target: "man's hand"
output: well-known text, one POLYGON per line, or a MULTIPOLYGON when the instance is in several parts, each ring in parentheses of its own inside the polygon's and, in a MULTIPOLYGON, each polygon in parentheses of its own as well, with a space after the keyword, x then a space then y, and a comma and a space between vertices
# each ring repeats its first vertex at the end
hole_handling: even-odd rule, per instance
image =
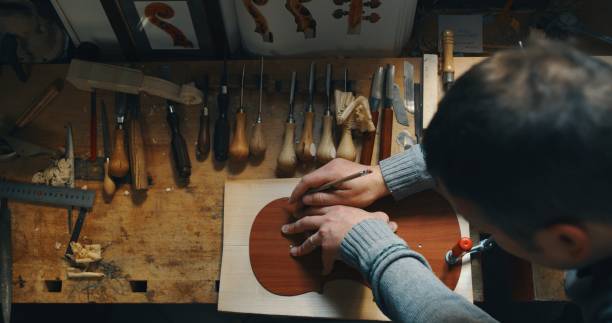
POLYGON ((293 246, 290 250, 291 256, 302 256, 310 253, 318 247, 322 246, 322 252, 323 274, 326 275, 332 271, 334 262, 337 259, 340 247, 342 241, 351 228, 360 222, 367 219, 378 219, 386 222, 394 232, 397 228, 397 224, 389 221, 388 215, 382 212, 376 212, 372 213, 356 208, 344 206, 330 206, 326 207, 312 207, 301 211, 301 218, 293 223, 284 225, 280 230, 285 234, 297 234, 307 232, 315 232, 299 246, 293 246))
POLYGON ((390 194, 385 184, 379 166, 374 166, 368 167, 357 163, 337 158, 315 171, 303 177, 302 179, 294 189, 288 202, 293 203, 303 204, 307 206, 319 206, 342 205, 358 207, 366 207, 381 197, 390 194), (311 188, 316 188, 330 182, 368 168, 372 170, 371 174, 354 179, 339 185, 336 190, 304 195, 307 190, 311 188))

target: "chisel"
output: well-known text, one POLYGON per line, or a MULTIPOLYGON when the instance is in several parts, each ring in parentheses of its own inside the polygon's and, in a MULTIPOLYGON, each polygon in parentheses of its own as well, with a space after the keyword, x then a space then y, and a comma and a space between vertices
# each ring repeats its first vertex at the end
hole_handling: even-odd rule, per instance
POLYGON ((294 104, 296 84, 296 72, 292 72, 289 103, 289 112, 287 120, 285 124, 285 128, 283 144, 277 160, 277 164, 278 170, 281 175, 290 175, 294 172, 297 158, 294 143, 295 124, 294 113, 294 104))
MULTIPOLYGON (((384 77, 384 70, 382 66, 379 66, 372 78, 371 91, 369 101, 373 124, 378 128, 379 110, 382 98, 382 92, 384 77)), ((363 137, 361 154, 360 155, 360 163, 364 165, 371 165, 371 162, 376 135, 376 131, 364 133, 363 137)))
POLYGON ((253 157, 258 159, 264 156, 267 148, 265 138, 262 127, 262 108, 263 86, 263 57, 261 57, 260 67, 259 90, 259 100, 258 115, 255 123, 253 126, 253 130, 251 138, 249 150, 253 157))
POLYGON ((325 82, 326 90, 326 108, 323 115, 322 136, 317 151, 317 160, 320 165, 325 164, 336 157, 336 149, 334 144, 332 131, 333 121, 333 117, 331 109, 331 104, 332 88, 331 84, 332 70, 331 64, 327 64, 326 69, 326 84, 325 82))
POLYGON ((146 155, 143 135, 142 122, 140 112, 140 102, 139 95, 129 94, 128 97, 128 105, 130 113, 128 132, 128 140, 129 154, 132 188, 134 190, 144 190, 148 188, 148 178, 146 166, 146 155))
POLYGON ((395 66, 391 64, 386 65, 385 82, 385 90, 381 120, 380 142, 379 161, 390 157, 391 153, 392 136, 393 118, 393 88, 395 76, 395 66))
POLYGON ((127 94, 118 92, 114 95, 116 100, 115 107, 115 111, 117 123, 115 134, 114 147, 110 157, 109 172, 111 176, 119 178, 126 176, 129 170, 129 163, 125 146, 125 136, 124 125, 127 101, 127 94))
MULTIPOLYGON (((180 132, 178 116, 176 112, 176 103, 170 100, 166 100, 167 112, 166 120, 171 130, 171 145, 176 173, 180 181, 184 183, 188 182, 191 172, 191 165, 185 140, 180 132)), ((170 67, 164 64, 161 69, 162 78, 169 80, 170 78, 170 67)))
POLYGON ((304 121, 302 134, 297 150, 297 155, 300 160, 305 163, 310 163, 314 160, 316 153, 316 146, 313 141, 314 110, 315 76, 315 63, 311 62, 310 68, 308 86, 308 98, 304 115, 304 121))
POLYGON ((108 125, 107 109, 104 101, 101 101, 101 121, 102 129, 103 145, 105 162, 104 165, 104 171, 103 190, 107 198, 107 199, 111 199, 115 192, 116 188, 114 181, 110 178, 109 173, 109 163, 111 151, 110 144, 110 137, 108 125))
POLYGON ((228 78, 227 65, 228 63, 224 62, 223 72, 221 80, 219 93, 217 97, 218 117, 215 124, 213 143, 213 147, 215 160, 222 162, 228 159, 230 128, 229 121, 227 115, 229 104, 228 78))
POLYGON ((243 63, 241 80, 240 97, 240 104, 238 109, 236 113, 236 121, 233 138, 229 149, 230 160, 237 162, 241 162, 247 159, 249 154, 249 148, 246 136, 246 116, 244 104, 243 100, 244 94, 245 65, 243 63))

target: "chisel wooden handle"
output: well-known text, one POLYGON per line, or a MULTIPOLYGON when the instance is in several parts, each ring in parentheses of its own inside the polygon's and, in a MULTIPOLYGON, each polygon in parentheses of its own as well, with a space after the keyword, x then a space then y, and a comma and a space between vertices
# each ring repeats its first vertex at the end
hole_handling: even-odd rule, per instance
POLYGON ((249 147, 248 142, 246 136, 246 112, 239 110, 236 114, 236 123, 234 133, 231 144, 229 150, 230 160, 237 162, 241 162, 247 159, 249 154, 249 147))
POLYGON ((130 118, 128 131, 130 163, 132 186, 133 190, 146 190, 148 187, 148 182, 146 166, 146 157, 144 141, 142 133, 141 120, 133 116, 130 118))
POLYGON ((209 153, 210 149, 210 135, 209 122, 210 124, 208 113, 203 111, 200 117, 199 126, 198 137, 196 147, 196 156, 199 161, 202 161, 206 159, 209 153))
MULTIPOLYGON (((376 131, 371 132, 366 132, 363 134, 362 147, 360 155, 360 164, 371 166, 374 145, 376 136, 376 131)), ((378 123, 379 111, 371 111, 372 119, 374 125, 378 128, 378 123)))
POLYGON ((177 173, 178 177, 183 180, 187 180, 191 173, 191 165, 189 157, 185 140, 181 134, 179 130, 179 122, 176 113, 167 113, 167 121, 170 126, 172 133, 171 145, 175 166, 177 173))
POLYGON ((321 140, 318 147, 317 152, 317 160, 319 164, 323 165, 330 161, 336 157, 336 149, 333 140, 332 132, 333 120, 333 116, 329 115, 323 115, 323 130, 321 140))
POLYGON ((114 181, 110 178, 109 173, 109 160, 107 159, 104 164, 104 174, 103 189, 105 194, 107 198, 112 198, 115 192, 116 188, 114 181))
POLYGON ((285 130, 283 144, 279 156, 277 160, 277 166, 278 170, 281 175, 292 175, 295 170, 297 159, 296 152, 294 147, 294 143, 295 123, 291 122, 287 122, 285 125, 285 130))
POLYGON ((354 161, 356 157, 356 149, 353 141, 352 136, 350 125, 343 125, 342 130, 342 134, 340 142, 338 146, 337 157, 349 160, 354 161))
POLYGON ((265 137, 263 131, 261 122, 256 122, 253 126, 253 130, 250 143, 250 153, 256 158, 260 158, 265 155, 266 149, 267 149, 266 144, 265 137))
POLYGON ((391 153, 392 136, 393 116, 393 110, 390 108, 385 108, 382 110, 381 127, 380 138, 380 142, 379 161, 390 157, 391 153))
POLYGON ((19 116, 11 133, 13 133, 29 124, 32 120, 36 118, 39 113, 55 99, 61 90, 63 86, 63 81, 59 79, 53 82, 46 90, 43 95, 37 98, 29 108, 23 113, 19 116))
POLYGON ((316 154, 316 147, 313 141, 313 131, 314 113, 309 111, 310 112, 305 112, 303 130, 302 135, 297 147, 297 155, 300 160, 305 163, 309 163, 313 161, 316 154))
POLYGON ((114 142, 113 151, 110 157, 109 172, 111 176, 119 178, 126 176, 129 170, 129 162, 128 157, 125 146, 125 134, 124 130, 123 125, 119 124, 115 131, 115 138, 114 142))
POLYGON ((453 56, 454 44, 454 34, 452 30, 445 30, 442 35, 443 49, 443 66, 442 71, 445 73, 454 73, 455 68, 454 67, 454 60, 453 56))

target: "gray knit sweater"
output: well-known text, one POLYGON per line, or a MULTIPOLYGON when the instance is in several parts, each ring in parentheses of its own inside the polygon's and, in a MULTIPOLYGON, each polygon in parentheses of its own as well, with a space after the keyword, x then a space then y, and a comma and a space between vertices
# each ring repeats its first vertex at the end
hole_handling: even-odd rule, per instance
MULTIPOLYGON (((433 274, 429 265, 422 255, 414 251, 401 239, 392 232, 385 223, 379 220, 366 220, 353 227, 341 243, 341 257, 347 263, 358 269, 371 285, 375 300, 382 312, 395 322, 494 322, 495 320, 482 310, 449 289, 433 274)), ((405 152, 380 162, 382 174, 386 184, 394 198, 400 199, 417 192, 431 188, 434 184, 431 177, 427 172, 421 148, 417 145, 405 152)), ((597 272, 607 272, 599 286, 604 290, 595 289, 588 279, 584 285, 590 286, 579 291, 571 286, 567 287, 570 295, 582 308, 588 322, 612 322, 612 280, 609 271, 599 265, 597 272)), ((572 275, 567 283, 574 284, 575 275, 572 275)))

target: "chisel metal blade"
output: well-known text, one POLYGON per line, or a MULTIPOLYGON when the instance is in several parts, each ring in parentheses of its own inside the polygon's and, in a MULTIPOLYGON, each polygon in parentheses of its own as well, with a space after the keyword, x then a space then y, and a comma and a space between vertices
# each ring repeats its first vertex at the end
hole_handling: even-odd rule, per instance
POLYGON ((393 98, 393 110, 395 114, 396 119, 401 125, 408 126, 409 124, 407 113, 407 108, 404 104, 404 100, 402 99, 399 86, 397 84, 393 84, 392 94, 393 98))
POLYGON ((1 199, 0 218, 0 294, 3 322, 10 322, 12 301, 12 262, 11 229, 11 213, 7 203, 7 199, 1 199))

